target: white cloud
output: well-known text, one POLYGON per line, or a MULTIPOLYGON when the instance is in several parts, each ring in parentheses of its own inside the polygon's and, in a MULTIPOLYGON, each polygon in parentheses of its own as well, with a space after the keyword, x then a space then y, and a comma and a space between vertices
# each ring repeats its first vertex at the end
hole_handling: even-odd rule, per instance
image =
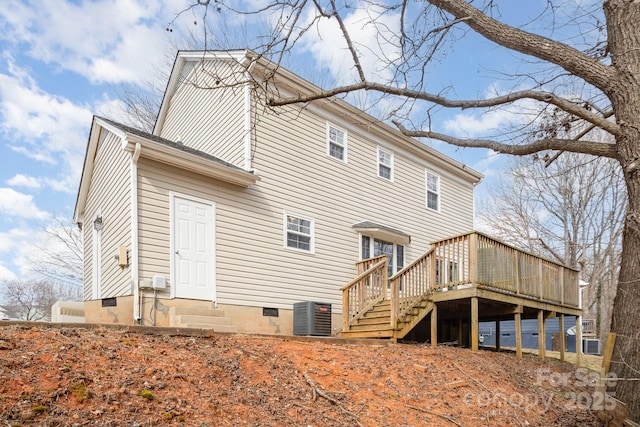
MULTIPOLYGON (((367 77, 373 80, 387 80, 391 77, 389 70, 383 68, 385 62, 397 59, 399 55, 398 47, 392 44, 397 38, 397 29, 400 23, 400 13, 381 14, 380 8, 368 2, 360 2, 352 6, 353 12, 345 15, 343 20, 352 41, 359 53, 363 68, 367 77)), ((353 81, 357 76, 352 57, 349 51, 345 40, 335 19, 323 19, 302 37, 299 47, 312 53, 318 63, 330 70, 335 80, 340 84, 345 84, 353 81)), ((315 8, 310 8, 310 14, 316 14, 315 8)), ((307 22, 311 22, 313 15, 307 16, 307 22)))
POLYGON ((0 213, 10 216, 31 219, 43 219, 48 218, 49 214, 37 208, 33 201, 33 196, 18 192, 10 188, 0 188, 0 213))
POLYGON ((16 187, 23 187, 28 188, 37 189, 41 188, 41 184, 37 178, 31 176, 27 176, 22 174, 18 174, 8 180, 7 183, 8 185, 16 187))
POLYGON ((490 132, 494 132, 502 127, 511 123, 517 118, 516 113, 504 110, 494 110, 475 115, 465 113, 455 115, 455 118, 444 121, 444 129, 456 135, 461 135, 469 137, 480 135, 490 132))
POLYGON ((17 276, 10 270, 6 267, 0 263, 0 281, 9 280, 13 280, 17 279, 17 276))
POLYGON ((0 31, 9 42, 25 44, 27 55, 47 63, 56 64, 59 68, 71 70, 87 77, 90 81, 99 83, 140 82, 153 72, 155 59, 159 56, 167 40, 164 22, 170 21, 178 10, 176 2, 165 1, 141 2, 137 0, 113 0, 66 2, 55 0, 5 0, 0 11, 0 31))
MULTIPOLYGON (((507 129, 530 122, 536 118, 540 110, 537 106, 535 101, 527 99, 523 99, 513 103, 491 109, 483 109, 457 114, 451 119, 445 120, 443 124, 444 130, 456 136, 469 138, 478 137, 489 134, 494 135, 500 135, 507 129)), ((484 94, 484 100, 505 94, 514 90, 513 88, 506 90, 501 88, 496 82, 488 86, 484 94)))
MULTIPOLYGON (((15 142, 8 145, 10 149, 31 159, 51 165, 57 165, 59 176, 40 181, 40 185, 47 184, 57 190, 63 189, 67 191, 76 186, 79 179, 86 141, 86 136, 92 115, 90 106, 76 105, 68 99, 50 94, 41 89, 25 71, 13 64, 11 57, 8 61, 9 74, 0 74, 0 115, 2 119, 0 130, 10 140, 15 142), (63 185, 54 185, 58 182, 63 182, 63 185)), ((33 179, 30 179, 32 188, 36 188, 33 179)), ((25 185, 26 180, 22 178, 22 184, 25 185)))

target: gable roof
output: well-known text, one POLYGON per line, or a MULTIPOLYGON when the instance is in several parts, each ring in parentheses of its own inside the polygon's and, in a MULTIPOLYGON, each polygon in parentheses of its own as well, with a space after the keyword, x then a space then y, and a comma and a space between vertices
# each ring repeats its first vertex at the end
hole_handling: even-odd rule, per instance
POLYGON ((74 222, 79 223, 83 221, 83 215, 88 195, 90 183, 99 142, 100 128, 105 129, 121 138, 121 149, 131 153, 135 162, 140 156, 152 160, 236 185, 246 187, 257 182, 260 178, 255 174, 202 151, 186 146, 181 143, 168 140, 126 125, 98 116, 94 116, 88 140, 80 183, 74 213, 74 222))
MULTIPOLYGON (((181 51, 177 53, 153 132, 156 136, 161 130, 167 115, 172 95, 185 77, 181 74, 186 63, 210 60, 228 61, 240 65, 258 81, 265 75, 274 75, 273 82, 278 89, 293 94, 306 94, 320 91, 321 88, 285 68, 250 50, 211 51, 181 51)), ((351 124, 364 128, 368 134, 379 136, 407 150, 412 154, 431 162, 474 184, 478 183, 484 178, 482 174, 436 150, 422 142, 404 135, 400 131, 352 105, 343 99, 334 97, 304 104, 308 107, 313 105, 342 117, 348 118, 351 124)))

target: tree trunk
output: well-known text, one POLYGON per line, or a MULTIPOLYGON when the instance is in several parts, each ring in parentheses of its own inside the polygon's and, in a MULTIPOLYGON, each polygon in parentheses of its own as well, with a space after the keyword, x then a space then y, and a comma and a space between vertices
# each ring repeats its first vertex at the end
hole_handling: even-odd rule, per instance
POLYGON ((628 379, 635 378, 640 378, 640 231, 640 211, 638 205, 640 198, 640 175, 635 173, 635 181, 628 184, 630 203, 624 229, 622 259, 617 293, 614 302, 612 324, 611 328, 617 335, 611 367, 611 371, 619 378, 627 379, 618 382, 615 388, 615 397, 627 404, 629 413, 627 417, 636 421, 640 421, 640 381, 628 379))
POLYGON ((628 417, 635 421, 640 421, 640 380, 630 380, 640 378, 640 33, 637 28, 637 24, 640 20, 640 3, 626 0, 604 0, 604 10, 607 22, 609 49, 612 65, 616 71, 615 83, 607 90, 621 133, 616 139, 618 158, 622 166, 627 187, 629 203, 625 223, 621 263, 618 287, 613 310, 612 331, 617 333, 611 371, 624 380, 619 381, 615 389, 616 397, 628 405, 628 417))

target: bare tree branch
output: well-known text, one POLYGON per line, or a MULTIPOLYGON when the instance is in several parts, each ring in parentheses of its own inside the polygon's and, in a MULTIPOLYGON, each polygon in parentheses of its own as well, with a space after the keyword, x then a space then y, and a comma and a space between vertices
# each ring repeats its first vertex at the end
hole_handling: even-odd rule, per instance
POLYGON ((417 130, 408 130, 398 121, 392 121, 400 130, 406 136, 418 138, 430 138, 440 140, 456 146, 464 147, 487 148, 500 153, 515 155, 526 155, 546 150, 561 150, 612 158, 617 158, 616 146, 612 144, 590 141, 577 141, 570 139, 548 139, 535 141, 531 143, 519 145, 513 145, 492 140, 478 139, 466 139, 458 138, 436 132, 417 130))
POLYGON ((465 24, 486 38, 502 46, 555 64, 563 68, 572 74, 580 77, 591 84, 605 92, 609 92, 615 76, 614 70, 568 45, 537 35, 520 30, 504 24, 490 17, 463 0, 427 0, 433 5, 452 14, 455 18, 464 19, 465 24))
POLYGON ((512 103, 519 100, 530 99, 554 105, 567 112, 583 119, 605 130, 615 136, 619 133, 620 128, 616 123, 590 111, 569 100, 548 92, 529 90, 513 92, 506 95, 486 99, 470 100, 453 100, 425 92, 412 90, 407 88, 401 88, 373 82, 364 81, 355 84, 337 87, 329 90, 321 90, 313 93, 278 99, 269 99, 269 105, 274 107, 300 103, 306 103, 316 100, 329 98, 339 94, 344 94, 360 90, 375 91, 386 94, 427 101, 444 107, 465 109, 476 108, 488 108, 512 103))

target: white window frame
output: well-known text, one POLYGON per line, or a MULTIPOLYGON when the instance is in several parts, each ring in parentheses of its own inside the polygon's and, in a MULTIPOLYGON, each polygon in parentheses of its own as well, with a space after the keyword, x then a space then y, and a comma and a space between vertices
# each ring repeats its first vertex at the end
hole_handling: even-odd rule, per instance
POLYGON ((326 128, 326 154, 333 159, 346 163, 347 163, 348 143, 348 136, 347 131, 327 121, 326 128), (339 132, 343 133, 343 141, 342 145, 337 141, 332 141, 330 137, 331 129, 334 129, 339 132), (331 146, 332 144, 343 148, 343 158, 334 157, 331 153, 331 146))
POLYGON ((296 213, 288 211, 283 211, 283 245, 285 249, 298 252, 309 254, 315 254, 315 220, 308 216, 304 215, 300 215, 296 213), (288 217, 292 217, 310 222, 310 231, 308 235, 300 232, 288 229, 288 217), (306 236, 310 237, 309 246, 309 250, 293 247, 288 246, 288 234, 291 233, 302 236, 306 236))
POLYGON ((369 258, 374 257, 375 240, 381 241, 385 241, 387 243, 391 243, 393 247, 393 254, 392 259, 389 260, 392 266, 394 275, 406 266, 407 244, 390 241, 383 238, 375 237, 374 235, 366 233, 359 233, 359 259, 361 260, 366 259, 362 256, 364 251, 363 244, 364 238, 369 239, 369 258), (398 253, 397 249, 399 245, 403 247, 403 258, 402 256, 403 265, 398 267, 398 253))
POLYGON ((425 172, 425 204, 426 208, 432 211, 440 212, 441 208, 441 179, 440 175, 434 173, 427 170, 425 172), (429 202, 428 198, 430 192, 437 196, 437 206, 435 209, 429 206, 429 202), (429 189, 429 176, 433 176, 437 178, 437 189, 434 191, 429 189))
POLYGON ((379 177, 392 182, 394 181, 394 153, 390 151, 384 149, 378 146, 377 149, 377 173, 378 177, 379 177), (390 173, 388 178, 380 174, 380 167, 382 166, 389 168, 390 173), (389 164, 385 164, 381 159, 381 152, 387 155, 390 157, 389 164))

